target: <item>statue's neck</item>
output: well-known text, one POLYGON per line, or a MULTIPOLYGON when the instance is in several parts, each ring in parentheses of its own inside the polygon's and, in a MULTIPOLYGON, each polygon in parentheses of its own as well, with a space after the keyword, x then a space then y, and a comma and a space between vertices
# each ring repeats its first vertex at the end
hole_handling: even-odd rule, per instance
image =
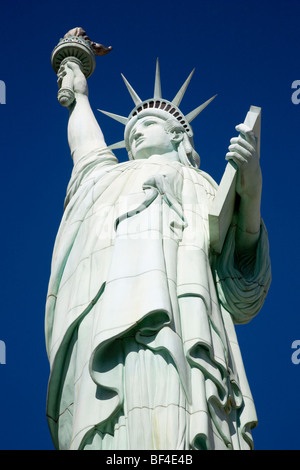
POLYGON ((148 158, 147 160, 153 161, 154 159, 155 161, 168 162, 179 161, 179 157, 177 152, 175 151, 171 151, 173 152, 169 152, 162 154, 155 154, 155 153, 148 158))

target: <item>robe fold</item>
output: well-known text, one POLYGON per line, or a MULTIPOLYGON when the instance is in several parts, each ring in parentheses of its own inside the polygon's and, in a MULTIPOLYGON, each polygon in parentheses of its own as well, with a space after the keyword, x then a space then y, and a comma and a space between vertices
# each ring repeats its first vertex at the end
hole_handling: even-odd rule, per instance
POLYGON ((263 222, 255 257, 245 266, 237 265, 235 257, 235 226, 231 225, 221 256, 210 251, 208 223, 208 213, 217 189, 216 183, 204 172, 177 162, 165 162, 156 157, 119 164, 112 152, 105 147, 82 158, 74 168, 67 191, 64 213, 55 243, 46 306, 46 343, 51 368, 47 401, 47 417, 55 447, 59 449, 146 449, 150 450, 219 449, 253 449, 251 430, 256 424, 257 418, 233 324, 249 322, 261 309, 271 281, 268 238, 263 222))

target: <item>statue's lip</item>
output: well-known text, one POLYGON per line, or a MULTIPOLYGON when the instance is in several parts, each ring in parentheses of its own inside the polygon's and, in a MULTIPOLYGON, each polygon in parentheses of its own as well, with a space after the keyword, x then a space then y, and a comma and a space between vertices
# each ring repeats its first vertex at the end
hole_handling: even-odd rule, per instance
POLYGON ((136 146, 137 146, 145 140, 145 137, 143 136, 139 137, 135 142, 136 146))

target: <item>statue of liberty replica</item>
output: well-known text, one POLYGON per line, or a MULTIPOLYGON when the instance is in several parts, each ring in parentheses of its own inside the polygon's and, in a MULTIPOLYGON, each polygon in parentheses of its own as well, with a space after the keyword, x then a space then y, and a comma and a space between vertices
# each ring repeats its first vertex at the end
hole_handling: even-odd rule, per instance
POLYGON ((124 140, 108 147, 89 103, 87 81, 95 66, 95 55, 105 55, 110 49, 91 41, 81 28, 74 28, 60 41, 52 53, 52 65, 58 76, 58 100, 69 110, 68 139, 74 165, 67 189, 63 215, 54 246, 46 308, 46 344, 51 369, 47 400, 47 417, 55 448, 65 450, 218 450, 253 449, 252 430, 258 421, 235 332, 235 325, 249 322, 262 308, 271 280, 268 237, 260 212, 262 181, 256 130, 245 122, 237 126, 238 136, 231 139, 226 159, 234 172, 234 207, 224 239, 217 250, 213 243, 215 232, 210 222, 214 204, 224 190, 206 173, 199 169, 200 159, 194 147, 191 122, 209 103, 211 99, 184 116, 179 107, 192 75, 188 77, 172 101, 162 98, 159 66, 157 62, 153 97, 142 100, 123 76, 125 83, 135 105, 127 117, 104 112, 124 125, 124 140), (119 163, 112 150, 124 146, 128 152, 128 161, 119 163))

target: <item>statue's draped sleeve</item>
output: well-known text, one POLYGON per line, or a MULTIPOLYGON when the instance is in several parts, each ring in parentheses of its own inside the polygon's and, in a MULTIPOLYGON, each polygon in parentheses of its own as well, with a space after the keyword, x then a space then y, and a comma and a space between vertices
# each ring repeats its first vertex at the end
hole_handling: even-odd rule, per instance
POLYGON ((237 227, 235 224, 231 226, 227 235, 223 249, 221 254, 216 257, 214 262, 217 290, 220 302, 225 309, 230 313, 235 324, 247 323, 259 312, 262 307, 268 291, 271 281, 271 268, 269 254, 269 245, 267 232, 263 221, 261 221, 259 240, 254 254, 237 258, 235 247, 235 240, 237 227))

